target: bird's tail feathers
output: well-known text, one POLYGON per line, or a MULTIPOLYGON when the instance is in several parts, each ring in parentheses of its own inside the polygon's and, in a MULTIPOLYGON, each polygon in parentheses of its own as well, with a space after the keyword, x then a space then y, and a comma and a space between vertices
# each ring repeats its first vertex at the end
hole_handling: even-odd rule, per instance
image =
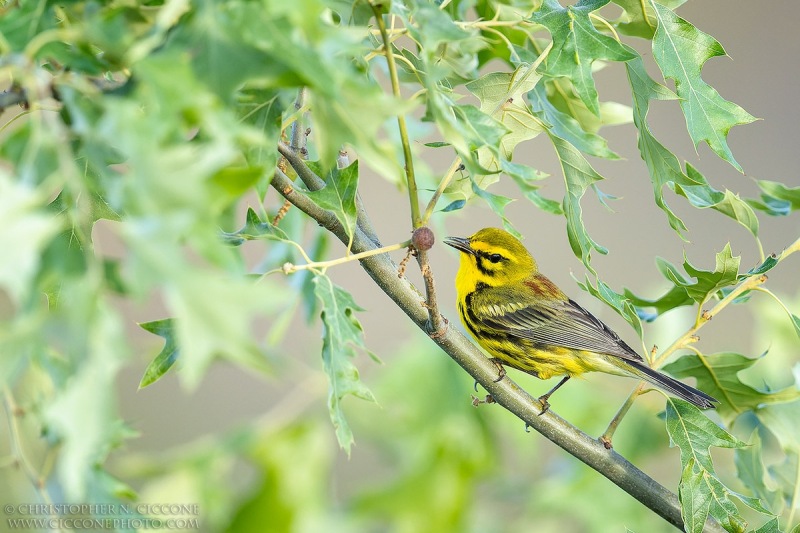
POLYGON ((654 369, 641 362, 626 360, 625 365, 630 372, 640 378, 660 388, 673 395, 689 402, 702 409, 714 408, 718 400, 707 394, 697 389, 685 384, 654 369))

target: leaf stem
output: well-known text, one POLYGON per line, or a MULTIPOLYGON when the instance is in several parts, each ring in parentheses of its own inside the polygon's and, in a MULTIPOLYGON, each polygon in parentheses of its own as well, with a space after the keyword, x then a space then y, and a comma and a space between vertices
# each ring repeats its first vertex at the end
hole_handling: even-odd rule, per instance
POLYGON ((800 251, 800 239, 798 239, 781 253, 778 259, 778 263, 793 253, 800 251))
POLYGON ((304 270, 319 270, 323 272, 330 267, 366 258, 371 256, 407 248, 411 243, 411 239, 403 242, 378 248, 368 250, 358 253, 349 255, 336 259, 318 262, 312 262, 302 265, 295 265, 291 263, 284 264, 281 270, 286 274, 289 274, 304 270))
POLYGON ((427 225, 428 222, 433 213, 437 203, 444 191, 450 183, 453 177, 458 170, 462 168, 462 161, 460 157, 456 157, 451 164, 442 180, 441 180, 437 189, 427 205, 425 213, 422 220, 422 225, 427 225))
POLYGON ((697 317, 693 326, 661 353, 654 363, 653 368, 659 368, 663 363, 671 354, 680 349, 684 348, 689 344, 697 340, 696 333, 708 322, 713 318, 729 304, 743 293, 753 289, 764 283, 767 279, 766 275, 748 277, 741 283, 711 309, 704 312, 699 312, 697 317))
MULTIPOLYGON (((406 177, 411 213, 412 225, 415 230, 422 225, 416 180, 414 171, 412 154, 404 115, 400 113, 397 117, 400 138, 403 150, 406 177)), ((400 85, 394 56, 383 16, 379 7, 374 4, 371 4, 380 32, 388 67, 393 94, 398 99, 402 97, 400 89, 400 85)))
POLYGON ((620 38, 614 27, 604 18, 594 13, 589 13, 589 17, 596 20, 608 28, 618 42, 621 42, 620 38))
POLYGON ((436 295, 434 277, 428 261, 427 251, 421 250, 417 250, 417 260, 421 270, 425 287, 426 298, 425 305, 428 311, 429 322, 427 332, 433 339, 446 333, 446 329, 448 322, 441 314, 439 310, 436 295))
POLYGON ((642 11, 643 17, 645 21, 649 27, 655 29, 655 28, 650 20, 647 13, 646 4, 646 0, 639 0, 640 7, 642 11))

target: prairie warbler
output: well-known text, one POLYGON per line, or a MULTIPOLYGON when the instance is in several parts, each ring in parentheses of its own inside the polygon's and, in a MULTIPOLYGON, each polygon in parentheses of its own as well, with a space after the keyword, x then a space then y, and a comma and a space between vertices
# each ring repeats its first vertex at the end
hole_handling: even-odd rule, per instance
POLYGON ((503 229, 485 228, 468 238, 448 237, 444 242, 460 251, 460 266, 456 279, 459 315, 466 329, 492 357, 500 372, 499 380, 505 375, 504 364, 543 379, 555 376, 565 376, 554 388, 540 398, 544 412, 549 406, 548 397, 571 377, 592 371, 640 378, 701 408, 712 408, 717 400, 701 391, 680 382, 647 366, 643 358, 606 325, 568 297, 551 281, 539 272, 536 262, 520 241, 503 229))

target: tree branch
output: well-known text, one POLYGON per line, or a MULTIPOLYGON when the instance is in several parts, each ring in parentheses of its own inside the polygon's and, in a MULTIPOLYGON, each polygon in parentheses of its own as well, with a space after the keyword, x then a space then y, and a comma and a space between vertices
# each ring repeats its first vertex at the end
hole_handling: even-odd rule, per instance
MULTIPOLYGON (((492 395, 495 401, 524 421, 529 426, 566 451, 600 473, 668 522, 679 528, 683 528, 680 503, 677 496, 613 450, 606 449, 601 442, 591 437, 558 416, 551 410, 540 416, 541 407, 538 401, 522 389, 508 377, 496 382, 497 368, 475 345, 454 328, 445 328, 430 338, 492 395)), ((423 304, 423 296, 408 280, 397 276, 397 267, 387 253, 367 257, 359 262, 367 273, 376 283, 405 313, 422 330, 428 332, 428 311, 423 304)), ((290 180, 279 170, 271 183, 282 195, 345 243, 349 242, 349 237, 334 215, 313 203, 310 199, 294 190, 290 180)), ((357 227, 350 249, 356 254, 376 248, 361 229, 357 227)), ((706 525, 706 532, 721 532, 725 530, 709 516, 706 525)))
MULTIPOLYGON (((308 190, 313 191, 321 189, 325 186, 325 182, 310 169, 306 164, 304 159, 290 147, 282 143, 278 143, 278 151, 289 163, 294 169, 305 185, 308 190)), ((356 199, 357 215, 357 225, 376 247, 381 247, 381 243, 367 215, 360 197, 357 193, 356 199)))

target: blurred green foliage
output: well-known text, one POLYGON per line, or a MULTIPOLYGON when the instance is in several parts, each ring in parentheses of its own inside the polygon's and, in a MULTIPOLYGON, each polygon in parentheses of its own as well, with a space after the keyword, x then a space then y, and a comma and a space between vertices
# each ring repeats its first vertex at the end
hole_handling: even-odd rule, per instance
MULTIPOLYGON (((787 305, 762 285, 761 276, 800 249, 800 240, 746 273, 729 245, 707 252, 707 266, 657 264, 669 285, 660 299, 613 288, 600 279, 591 252, 607 253, 583 220, 582 202, 613 200, 597 188, 604 179, 589 157, 617 161, 600 128, 633 123, 656 203, 680 239, 689 231, 664 196, 743 225, 761 250, 759 217, 790 215, 800 207, 800 188, 759 179, 757 199, 718 186, 659 142, 649 127, 650 101, 679 99, 693 145, 703 142, 739 171, 726 137, 733 126, 755 120, 744 109, 726 100, 700 77, 705 61, 725 53, 720 43, 671 11, 684 2, 614 2, 623 12, 613 21, 603 11, 609 0, 576 2, 474 0, 385 2, 374 8, 390 24, 386 43, 375 29, 375 13, 366 0, 156 0, 140 2, 42 0, 0 2, 0 143, 0 372, 5 420, 0 435, 0 500, 5 504, 194 502, 206 531, 460 531, 667 531, 665 522, 594 472, 532 433, 497 405, 471 406, 469 377, 418 334, 378 369, 361 363, 369 353, 358 304, 326 267, 329 234, 308 216, 282 205, 289 192, 269 187, 278 169, 294 180, 292 191, 327 211, 353 235, 362 216, 358 188, 367 171, 404 186, 406 165, 394 125, 397 116, 410 116, 406 143, 415 158, 420 191, 439 190, 426 210, 437 220, 482 201, 513 231, 506 209, 512 198, 489 189, 507 178, 536 210, 564 217, 569 245, 588 271, 584 288, 623 316, 641 337, 643 324, 679 307, 696 306, 695 326, 667 353, 684 352, 667 370, 680 377, 691 377, 721 400, 719 412, 708 416, 671 402, 661 422, 651 398, 638 401, 615 437, 614 448, 670 487, 678 487, 689 530, 700 531, 709 513, 731 531, 787 529, 797 524, 800 444, 797 358, 798 304, 787 305), (297 358, 281 345, 300 313, 320 340, 321 364, 305 373, 328 384, 307 390, 299 385, 258 421, 159 453, 136 454, 124 447, 137 433, 119 416, 119 375, 141 359, 129 309, 150 304, 154 310, 140 328, 165 339, 161 354, 152 354, 139 386, 156 388, 164 375, 175 371, 186 391, 198 389, 214 363, 249 369, 271 383, 298 383, 297 358), (706 354, 689 340, 705 322, 703 308, 715 310, 744 302, 776 347, 759 360, 737 353, 706 354), (297 124, 321 187, 305 186, 276 150, 297 124), (601 101, 594 75, 608 61, 624 64, 631 96, 627 103, 601 101), (514 160, 515 151, 526 142, 549 142, 561 166, 561 176, 550 176, 514 160), (445 150, 454 158, 450 173, 441 176, 422 163, 433 150, 445 150), (395 54, 404 88, 386 89, 386 46, 395 54), (629 35, 652 41, 654 80, 641 54, 626 44, 629 35), (563 178, 564 198, 543 197, 542 183, 563 178), (755 294, 772 297, 779 316, 747 302, 755 294), (336 165, 343 146, 358 154, 357 163, 336 165), (310 266, 285 279, 285 263, 310 266), (348 450, 357 443, 349 463, 337 445, 348 450)), ((576 383, 558 412, 589 434, 600 434, 614 412, 599 413, 596 391, 576 383)), ((602 405, 615 406, 625 399, 609 394, 602 405)))

